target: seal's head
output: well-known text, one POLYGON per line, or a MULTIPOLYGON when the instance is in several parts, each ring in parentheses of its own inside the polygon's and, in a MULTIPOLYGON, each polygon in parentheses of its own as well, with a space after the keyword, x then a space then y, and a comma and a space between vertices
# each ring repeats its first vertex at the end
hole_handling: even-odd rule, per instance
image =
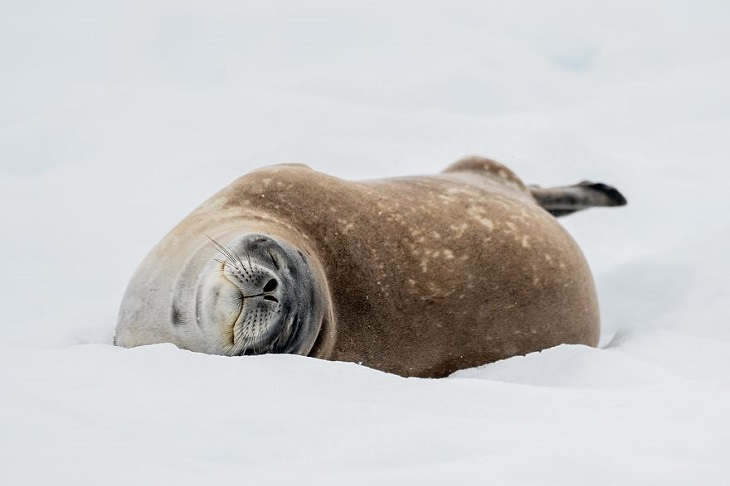
POLYGON ((115 340, 117 345, 128 347, 163 342, 171 342, 183 348, 212 354, 233 355, 272 353, 310 354, 330 311, 328 292, 319 264, 299 248, 271 235, 260 233, 248 233, 223 239, 208 237, 198 240, 198 246, 192 248, 179 240, 155 249, 137 271, 128 288, 121 307, 115 340))

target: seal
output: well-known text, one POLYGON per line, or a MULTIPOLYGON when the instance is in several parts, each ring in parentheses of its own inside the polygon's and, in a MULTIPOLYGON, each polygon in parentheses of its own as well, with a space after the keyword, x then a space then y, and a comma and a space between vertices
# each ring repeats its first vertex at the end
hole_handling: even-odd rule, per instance
POLYGON ((554 217, 595 206, 621 206, 627 201, 611 186, 586 182, 560 188, 527 187, 510 169, 492 160, 473 156, 451 165, 442 174, 353 182, 321 174, 303 165, 281 165, 254 171, 236 180, 193 211, 152 250, 133 275, 121 303, 114 343, 126 347, 168 342, 192 351, 233 356, 266 353, 292 353, 330 360, 354 362, 402 376, 442 377, 458 370, 567 343, 597 346, 600 330, 597 298, 590 270, 578 246, 554 217))

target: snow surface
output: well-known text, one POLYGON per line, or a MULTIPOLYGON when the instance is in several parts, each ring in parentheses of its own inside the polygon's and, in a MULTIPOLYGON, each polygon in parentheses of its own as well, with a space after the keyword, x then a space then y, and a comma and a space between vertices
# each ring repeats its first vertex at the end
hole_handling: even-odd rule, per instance
POLYGON ((0 296, 0 484, 349 484, 730 485, 730 256, 730 163, 730 4, 726 1, 538 2, 313 1, 139 0, 114 2, 70 1, 0 1, 0 296), (293 356, 230 358, 193 354, 166 344, 127 350, 110 346, 120 297, 136 265, 169 228, 216 190, 256 166, 298 161, 334 175, 354 179, 437 172, 459 157, 476 152, 505 162, 528 182, 550 185, 589 179, 615 184, 630 200, 625 209, 589 211, 562 220, 584 250, 593 269, 602 305, 603 333, 601 349, 567 345, 461 372, 441 380, 406 379, 347 363, 331 363, 293 356))

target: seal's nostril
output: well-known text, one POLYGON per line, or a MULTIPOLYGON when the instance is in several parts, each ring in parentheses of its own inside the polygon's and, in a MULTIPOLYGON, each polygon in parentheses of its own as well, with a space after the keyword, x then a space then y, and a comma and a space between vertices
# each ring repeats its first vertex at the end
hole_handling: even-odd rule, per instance
POLYGON ((267 295, 262 298, 265 300, 271 301, 277 303, 278 303, 278 299, 270 295, 267 295))
POLYGON ((269 292, 274 291, 278 286, 278 281, 274 279, 270 279, 266 284, 263 289, 264 292, 269 292))

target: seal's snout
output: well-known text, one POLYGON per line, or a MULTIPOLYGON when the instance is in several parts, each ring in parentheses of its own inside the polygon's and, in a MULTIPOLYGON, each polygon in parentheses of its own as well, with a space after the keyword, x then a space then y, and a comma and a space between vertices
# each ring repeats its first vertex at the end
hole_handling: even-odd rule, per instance
POLYGON ((311 267, 301 251, 274 237, 258 234, 246 234, 227 242, 221 242, 211 239, 217 254, 216 260, 220 265, 201 286, 198 313, 202 327, 219 330, 211 334, 228 336, 228 343, 221 343, 219 353, 231 355, 272 353, 305 353, 309 350, 318 331, 322 320, 323 307, 311 267))

